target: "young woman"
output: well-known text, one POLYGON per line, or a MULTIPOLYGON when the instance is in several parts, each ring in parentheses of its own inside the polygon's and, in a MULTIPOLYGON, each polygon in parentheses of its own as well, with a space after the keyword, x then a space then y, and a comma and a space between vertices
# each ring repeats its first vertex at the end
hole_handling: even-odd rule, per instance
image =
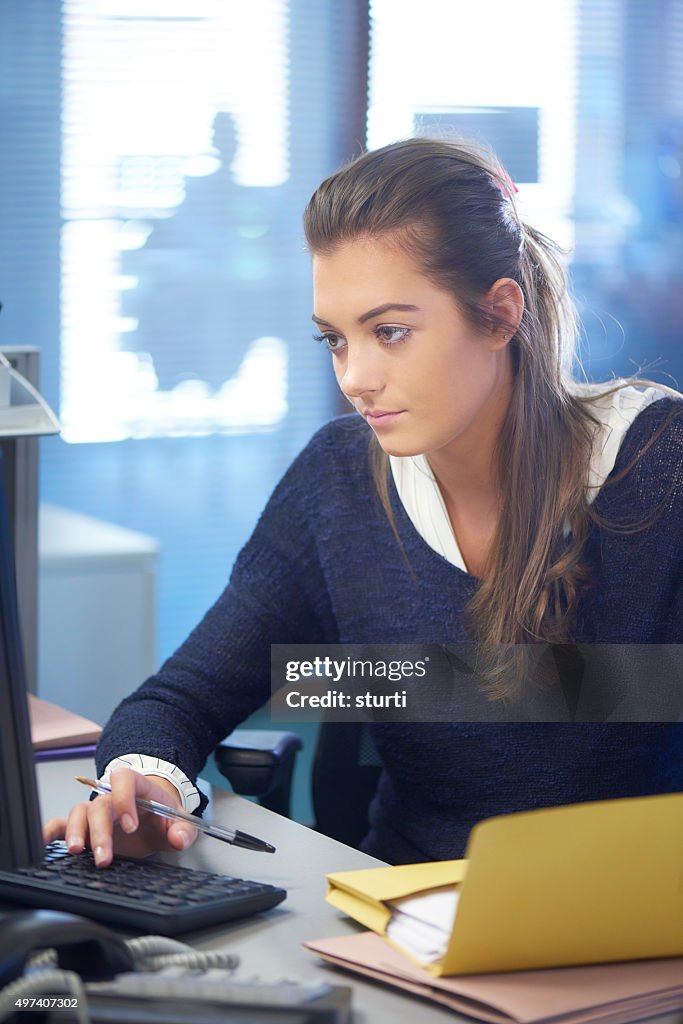
MULTIPOLYGON (((500 167, 466 145, 414 138, 365 155, 322 183, 307 207, 304 224, 313 259, 315 323, 319 342, 329 349, 337 381, 356 414, 334 420, 317 433, 278 486, 235 565, 228 587, 190 637, 159 671, 117 709, 100 742, 97 769, 110 778, 113 795, 74 807, 68 819, 47 824, 46 839, 64 835, 74 853, 89 842, 103 866, 111 859, 113 831, 117 849, 138 853, 163 843, 179 849, 192 839, 192 829, 155 818, 139 825, 134 793, 202 810, 193 781, 215 744, 269 698, 270 643, 453 643, 476 640, 482 654, 482 700, 499 700, 524 687, 529 644, 674 644, 683 642, 683 406, 679 396, 652 387, 579 385, 570 379, 575 328, 567 286, 554 246, 518 218, 512 186, 500 167)), ((384 769, 363 849, 393 863, 458 857, 475 820, 536 806, 683 789, 683 725, 672 723, 565 722, 453 723, 384 723, 371 726, 384 769)))

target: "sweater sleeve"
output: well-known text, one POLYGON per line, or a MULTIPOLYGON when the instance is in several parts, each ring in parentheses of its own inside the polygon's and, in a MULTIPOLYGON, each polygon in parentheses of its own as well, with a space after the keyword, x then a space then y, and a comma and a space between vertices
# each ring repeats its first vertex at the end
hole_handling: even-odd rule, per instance
POLYGON ((207 757, 221 739, 270 698, 270 647, 271 643, 336 642, 336 629, 315 544, 307 519, 310 473, 308 449, 296 460, 271 497, 251 537, 238 556, 227 587, 180 648, 162 666, 160 670, 118 706, 104 729, 96 755, 98 773, 116 756, 132 751, 153 755, 175 764, 194 782, 207 757))

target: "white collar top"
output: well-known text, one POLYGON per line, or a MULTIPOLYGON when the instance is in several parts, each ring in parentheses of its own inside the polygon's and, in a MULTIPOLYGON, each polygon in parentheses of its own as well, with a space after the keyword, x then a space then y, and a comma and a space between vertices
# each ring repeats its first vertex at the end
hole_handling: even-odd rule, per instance
MULTIPOLYGON (((389 460, 394 481, 400 499, 408 516, 418 532, 432 549, 464 572, 468 571, 455 537, 441 492, 425 455, 405 457, 390 456, 389 460)), ((665 396, 665 392, 653 387, 642 389, 632 386, 627 386, 591 404, 591 409, 600 421, 600 426, 596 431, 588 473, 587 494, 589 502, 593 500, 614 467, 621 444, 627 431, 640 412, 653 402, 665 396)), ((576 383, 573 388, 577 394, 583 396, 600 393, 607 385, 583 384, 576 383)))

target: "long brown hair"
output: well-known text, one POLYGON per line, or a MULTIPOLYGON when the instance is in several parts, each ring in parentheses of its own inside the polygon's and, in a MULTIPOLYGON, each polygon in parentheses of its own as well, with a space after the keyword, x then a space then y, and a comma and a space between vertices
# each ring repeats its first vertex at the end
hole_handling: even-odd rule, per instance
MULTIPOLYGON (((587 473, 597 418, 591 411, 592 399, 575 395, 570 386, 576 339, 576 322, 559 248, 519 219, 510 180, 492 155, 467 142, 412 138, 363 155, 320 184, 303 214, 307 244, 313 253, 331 252, 341 243, 360 237, 406 236, 417 266, 437 285, 449 291, 470 323, 485 331, 509 326, 514 332, 510 343, 514 383, 497 450, 497 481, 503 509, 481 582, 467 612, 482 650, 499 654, 483 660, 488 690, 493 697, 507 696, 510 688, 510 661, 499 652, 534 642, 562 643, 568 641, 580 589, 587 576, 582 560, 591 514, 586 495, 587 473), (525 308, 519 327, 494 321, 481 300, 499 278, 513 278, 523 291, 525 308)), ((374 461, 377 486, 393 527, 388 488, 388 460, 377 444, 374 461)))

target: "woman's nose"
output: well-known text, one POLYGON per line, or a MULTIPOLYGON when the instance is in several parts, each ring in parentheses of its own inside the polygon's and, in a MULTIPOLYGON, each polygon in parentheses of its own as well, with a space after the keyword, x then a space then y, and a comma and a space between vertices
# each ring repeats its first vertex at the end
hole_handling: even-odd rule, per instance
POLYGON ((363 348, 355 349, 350 345, 347 349, 344 363, 337 375, 339 385, 343 393, 350 399, 360 397, 364 394, 377 392, 383 389, 384 383, 381 367, 381 360, 376 357, 380 354, 363 348))

